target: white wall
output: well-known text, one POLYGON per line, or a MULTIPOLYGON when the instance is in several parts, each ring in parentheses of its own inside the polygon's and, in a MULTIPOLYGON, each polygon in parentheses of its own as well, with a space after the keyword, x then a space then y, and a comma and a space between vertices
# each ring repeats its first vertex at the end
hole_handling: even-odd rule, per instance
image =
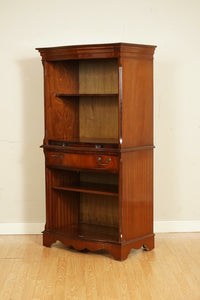
POLYGON ((194 230, 200 230, 200 96, 200 0, 194 0, 189 1, 183 0, 124 0, 78 1, 60 0, 8 0, 0 2, 0 30, 1 52, 0 85, 1 89, 0 106, 0 232, 36 232, 44 220, 44 163, 42 150, 38 148, 43 138, 43 86, 42 67, 39 55, 33 48, 38 47, 89 43, 124 42, 154 44, 158 46, 155 55, 155 146, 155 216, 158 231, 162 220, 166 231, 168 224, 178 224, 163 221, 183 221, 190 225, 197 221, 194 230))

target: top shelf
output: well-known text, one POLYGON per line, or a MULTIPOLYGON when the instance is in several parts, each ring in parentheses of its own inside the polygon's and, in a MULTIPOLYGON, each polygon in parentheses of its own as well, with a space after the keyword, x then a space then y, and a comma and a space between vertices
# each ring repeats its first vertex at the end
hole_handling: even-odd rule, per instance
POLYGON ((62 93, 56 93, 56 97, 113 97, 118 96, 118 93, 111 93, 107 94, 101 93, 103 94, 97 93, 93 94, 87 93, 72 93, 68 94, 62 93))

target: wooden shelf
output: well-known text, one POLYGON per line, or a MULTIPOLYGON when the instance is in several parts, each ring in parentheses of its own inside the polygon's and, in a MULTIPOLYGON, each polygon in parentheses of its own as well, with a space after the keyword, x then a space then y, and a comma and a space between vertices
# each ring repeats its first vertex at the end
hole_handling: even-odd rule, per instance
POLYGON ((102 93, 92 93, 94 94, 90 93, 92 94, 88 93, 76 93, 70 94, 60 93, 56 93, 56 97, 113 97, 118 96, 118 93, 106 93, 108 94, 102 93))
POLYGON ((103 184, 90 183, 86 182, 83 182, 79 184, 75 184, 63 187, 57 186, 52 186, 53 189, 57 190, 66 191, 70 191, 86 193, 103 195, 116 196, 118 196, 118 187, 117 185, 103 184))
POLYGON ((92 224, 88 224, 78 223, 80 224, 71 225, 67 225, 63 227, 55 229, 54 228, 54 232, 59 234, 63 234, 66 236, 77 239, 80 239, 92 241, 111 242, 118 242, 119 240, 119 229, 116 227, 105 226, 92 224))

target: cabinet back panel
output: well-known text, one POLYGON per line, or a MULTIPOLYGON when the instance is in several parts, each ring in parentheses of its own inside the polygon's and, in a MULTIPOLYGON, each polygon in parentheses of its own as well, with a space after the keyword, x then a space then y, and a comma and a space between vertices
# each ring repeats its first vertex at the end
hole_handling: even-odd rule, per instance
POLYGON ((95 137, 102 138, 111 138, 118 139, 118 96, 112 96, 110 97, 80 97, 79 102, 79 131, 80 137, 95 138, 95 137))
MULTIPOLYGON (((81 223, 101 225, 109 226, 114 227, 118 227, 118 199, 117 197, 101 195, 93 195, 83 193, 85 194, 80 194, 80 221, 81 223)), ((80 174, 80 182, 87 182, 103 184, 113 184, 118 185, 118 174, 104 174, 84 172, 80 174)))
POLYGON ((101 195, 81 194, 80 195, 80 223, 92 224, 108 226, 113 227, 118 227, 118 199, 117 197, 101 195))
POLYGON ((81 172, 80 175, 80 181, 83 182, 87 182, 103 184, 112 184, 118 185, 118 174, 108 174, 85 172, 81 172))
POLYGON ((79 93, 118 93, 118 66, 117 59, 102 59, 100 60, 84 60, 79 62, 79 93))
POLYGON ((63 186, 63 187, 70 184, 78 183, 79 181, 79 177, 80 177, 78 172, 74 172, 65 170, 61 170, 53 169, 52 172, 52 185, 55 186, 63 186))

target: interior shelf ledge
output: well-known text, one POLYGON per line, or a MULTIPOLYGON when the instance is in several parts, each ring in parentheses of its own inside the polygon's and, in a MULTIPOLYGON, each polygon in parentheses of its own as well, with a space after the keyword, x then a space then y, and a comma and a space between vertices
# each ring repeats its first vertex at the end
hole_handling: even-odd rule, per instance
POLYGON ((118 196, 118 187, 117 185, 105 184, 101 184, 82 182, 82 183, 75 185, 76 184, 65 186, 53 186, 52 188, 56 190, 69 191, 81 192, 85 193, 96 194, 114 196, 118 196))

